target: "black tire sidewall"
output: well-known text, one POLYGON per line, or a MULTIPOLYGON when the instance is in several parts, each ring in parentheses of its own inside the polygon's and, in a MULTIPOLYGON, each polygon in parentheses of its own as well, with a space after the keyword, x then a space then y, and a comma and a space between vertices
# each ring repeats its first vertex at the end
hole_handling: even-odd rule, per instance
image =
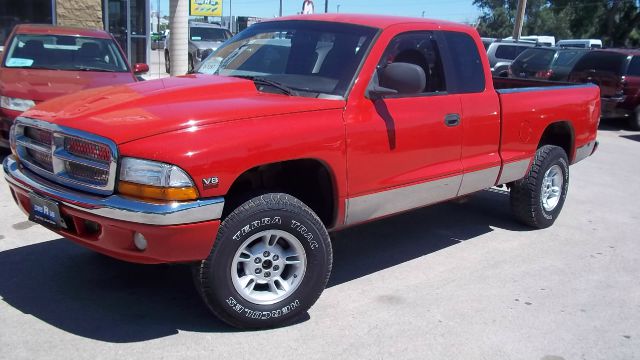
POLYGON ((318 228, 319 221, 308 215, 301 209, 296 209, 289 206, 271 206, 274 204, 262 204, 236 217, 236 213, 232 214, 229 221, 220 232, 210 258, 210 265, 205 271, 209 272, 200 279, 209 279, 210 283, 203 290, 203 294, 211 309, 221 318, 232 325, 245 328, 258 328, 278 326, 288 323, 307 310, 316 301, 326 284, 327 270, 331 265, 331 250, 325 228, 318 228), (307 263, 305 273, 299 287, 286 298, 274 304, 268 305, 255 304, 243 298, 234 287, 231 277, 231 267, 235 254, 245 240, 262 231, 272 229, 285 231, 297 238, 305 250, 307 263))
POLYGON ((563 150, 558 147, 554 147, 544 159, 540 165, 541 170, 538 177, 535 185, 536 191, 535 197, 537 198, 536 211, 538 212, 537 217, 539 220, 545 227, 553 224, 559 215, 562 209, 567 196, 569 184, 569 166, 567 157, 563 150), (549 211, 545 210, 543 205, 541 196, 542 192, 542 186, 545 173, 555 165, 559 165, 562 171, 563 177, 562 191, 559 202, 553 210, 549 211))

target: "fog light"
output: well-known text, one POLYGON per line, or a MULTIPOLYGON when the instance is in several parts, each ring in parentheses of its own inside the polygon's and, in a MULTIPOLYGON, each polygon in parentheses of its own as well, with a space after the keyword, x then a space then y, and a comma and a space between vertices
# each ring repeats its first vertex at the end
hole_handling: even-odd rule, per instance
POLYGON ((134 243, 137 249, 141 251, 142 251, 146 250, 147 246, 147 241, 145 237, 140 233, 137 233, 137 231, 134 235, 134 243))

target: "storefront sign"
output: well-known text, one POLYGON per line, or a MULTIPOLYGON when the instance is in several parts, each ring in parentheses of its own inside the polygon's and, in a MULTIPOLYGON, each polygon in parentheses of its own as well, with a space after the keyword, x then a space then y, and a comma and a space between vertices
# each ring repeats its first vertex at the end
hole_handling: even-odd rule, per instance
POLYGON ((218 17, 222 16, 222 0, 190 0, 190 16, 207 16, 218 17))

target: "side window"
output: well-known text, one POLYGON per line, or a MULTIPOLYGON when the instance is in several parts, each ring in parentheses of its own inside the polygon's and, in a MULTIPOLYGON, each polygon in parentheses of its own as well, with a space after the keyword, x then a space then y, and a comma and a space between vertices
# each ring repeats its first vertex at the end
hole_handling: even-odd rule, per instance
POLYGON ((516 53, 516 46, 508 45, 499 45, 496 50, 495 53, 495 57, 497 58, 513 60, 517 56, 516 53))
POLYGON ((444 92, 447 90, 442 61, 438 46, 432 32, 411 32, 398 35, 391 41, 384 54, 378 66, 378 71, 382 70, 386 65, 397 62, 411 63, 419 66, 424 70, 426 77, 426 86, 422 93, 433 93, 444 92))
POLYGON ((484 70, 478 50, 478 48, 472 37, 465 33, 449 31, 444 31, 442 34, 445 42, 449 57, 447 72, 450 75, 448 93, 471 93, 484 91, 485 87, 485 81, 484 70))
POLYGON ((516 46, 516 53, 514 59, 523 52, 530 47, 524 46, 516 46))
POLYGON ((635 55, 630 62, 627 73, 628 76, 640 76, 640 55, 635 55))

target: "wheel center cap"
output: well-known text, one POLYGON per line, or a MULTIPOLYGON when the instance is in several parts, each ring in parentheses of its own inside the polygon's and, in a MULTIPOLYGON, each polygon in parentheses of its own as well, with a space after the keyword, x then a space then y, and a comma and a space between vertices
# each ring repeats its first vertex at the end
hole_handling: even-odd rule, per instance
POLYGON ((262 262, 262 268, 266 270, 270 269, 272 266, 272 261, 267 259, 262 262))

